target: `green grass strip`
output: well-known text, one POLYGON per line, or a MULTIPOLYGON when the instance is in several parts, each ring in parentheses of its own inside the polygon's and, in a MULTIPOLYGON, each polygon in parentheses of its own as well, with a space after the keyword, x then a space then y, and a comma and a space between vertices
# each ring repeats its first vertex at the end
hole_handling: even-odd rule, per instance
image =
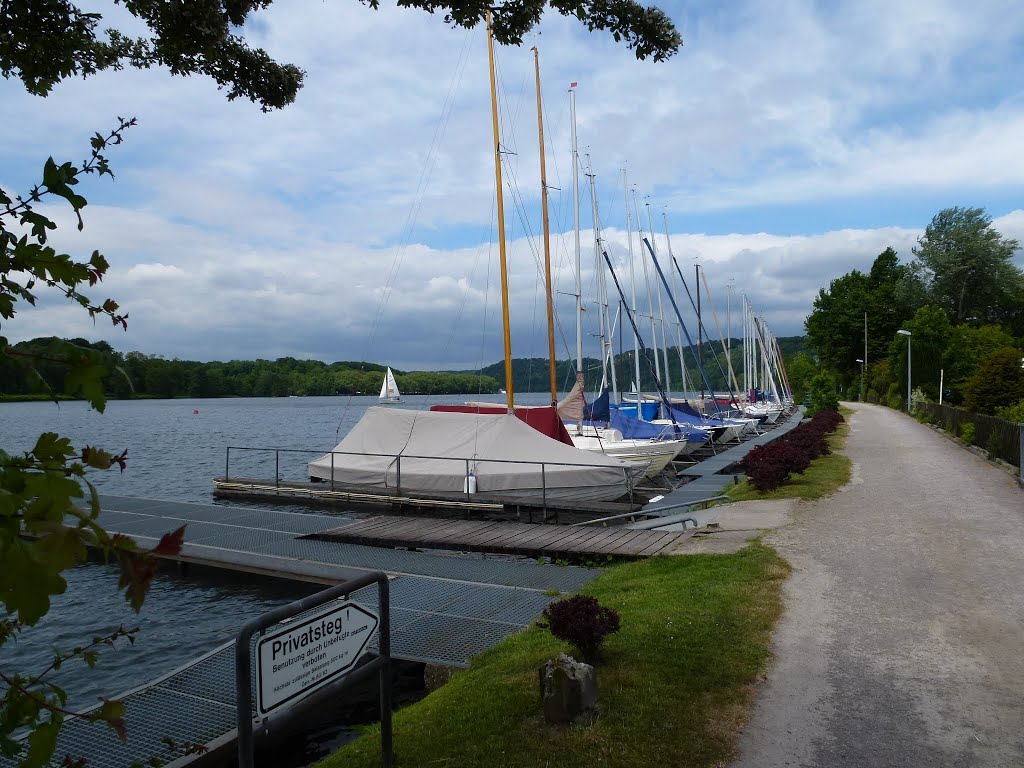
MULTIPOLYGON (((596 766, 713 766, 731 758, 740 726, 745 722, 755 683, 768 665, 770 636, 781 609, 781 582, 789 573, 788 565, 770 548, 756 542, 736 554, 667 556, 610 567, 585 591, 621 613, 621 630, 606 641, 603 662, 598 666, 599 712, 592 724, 561 727, 547 725, 542 717, 537 668, 568 647, 534 625, 475 658, 470 667, 424 699, 397 713, 394 720, 396 766, 524 767, 549 766, 589 768, 596 766)), ((379 725, 319 764, 324 767, 379 766, 379 725)))

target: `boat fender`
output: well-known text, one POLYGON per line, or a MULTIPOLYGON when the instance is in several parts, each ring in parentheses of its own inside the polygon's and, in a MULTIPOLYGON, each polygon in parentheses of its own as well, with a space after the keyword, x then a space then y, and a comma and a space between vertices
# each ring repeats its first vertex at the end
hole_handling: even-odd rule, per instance
POLYGON ((469 494, 476 493, 477 489, 477 479, 473 470, 471 469, 464 481, 464 485, 463 492, 469 494))

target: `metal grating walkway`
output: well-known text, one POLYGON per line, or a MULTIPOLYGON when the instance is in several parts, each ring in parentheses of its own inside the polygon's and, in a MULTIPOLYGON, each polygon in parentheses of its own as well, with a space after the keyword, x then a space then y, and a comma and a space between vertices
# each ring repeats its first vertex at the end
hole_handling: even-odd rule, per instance
MULTIPOLYGON (((600 570, 541 564, 533 560, 402 551, 297 538, 329 530, 353 519, 349 517, 143 499, 103 495, 100 521, 109 531, 123 533, 151 547, 162 534, 187 523, 183 559, 228 568, 259 571, 285 577, 339 582, 370 570, 389 572, 393 658, 450 666, 467 666, 470 659, 536 619, 557 592, 575 592, 598 574, 600 570)), ((162 738, 205 744, 232 732, 235 726, 234 643, 230 642, 166 676, 120 696, 127 704, 128 741, 123 744, 107 726, 71 720, 62 729, 55 755, 58 763, 66 755, 86 758, 89 768, 123 768, 155 756, 169 760, 162 738)), ((376 586, 355 592, 354 598, 376 610, 376 586)), ((0 767, 14 766, 13 762, 0 758, 0 767)))

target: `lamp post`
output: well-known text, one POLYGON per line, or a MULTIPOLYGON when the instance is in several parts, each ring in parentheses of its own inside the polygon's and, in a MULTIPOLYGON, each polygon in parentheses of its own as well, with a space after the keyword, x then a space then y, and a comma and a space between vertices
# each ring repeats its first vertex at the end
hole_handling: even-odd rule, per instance
POLYGON ((865 372, 865 360, 857 358, 856 362, 861 364, 861 368, 862 370, 861 374, 860 389, 860 397, 859 399, 862 403, 864 400, 864 392, 865 384, 864 380, 865 372))
POLYGON ((903 335, 907 337, 907 412, 910 413, 911 409, 911 332, 906 330, 901 329, 897 331, 897 335, 903 335))

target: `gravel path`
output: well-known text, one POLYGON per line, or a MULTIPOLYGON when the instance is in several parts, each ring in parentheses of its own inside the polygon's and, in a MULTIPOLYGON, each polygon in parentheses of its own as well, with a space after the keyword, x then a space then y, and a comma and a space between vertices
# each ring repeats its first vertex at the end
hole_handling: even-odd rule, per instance
POLYGON ((1024 766, 1024 493, 1012 477, 907 416, 880 406, 854 404, 847 452, 853 463, 853 481, 839 493, 816 503, 800 505, 793 521, 767 539, 795 568, 785 587, 786 611, 775 636, 775 662, 759 692, 752 719, 741 737, 737 768, 797 766, 1024 766))

